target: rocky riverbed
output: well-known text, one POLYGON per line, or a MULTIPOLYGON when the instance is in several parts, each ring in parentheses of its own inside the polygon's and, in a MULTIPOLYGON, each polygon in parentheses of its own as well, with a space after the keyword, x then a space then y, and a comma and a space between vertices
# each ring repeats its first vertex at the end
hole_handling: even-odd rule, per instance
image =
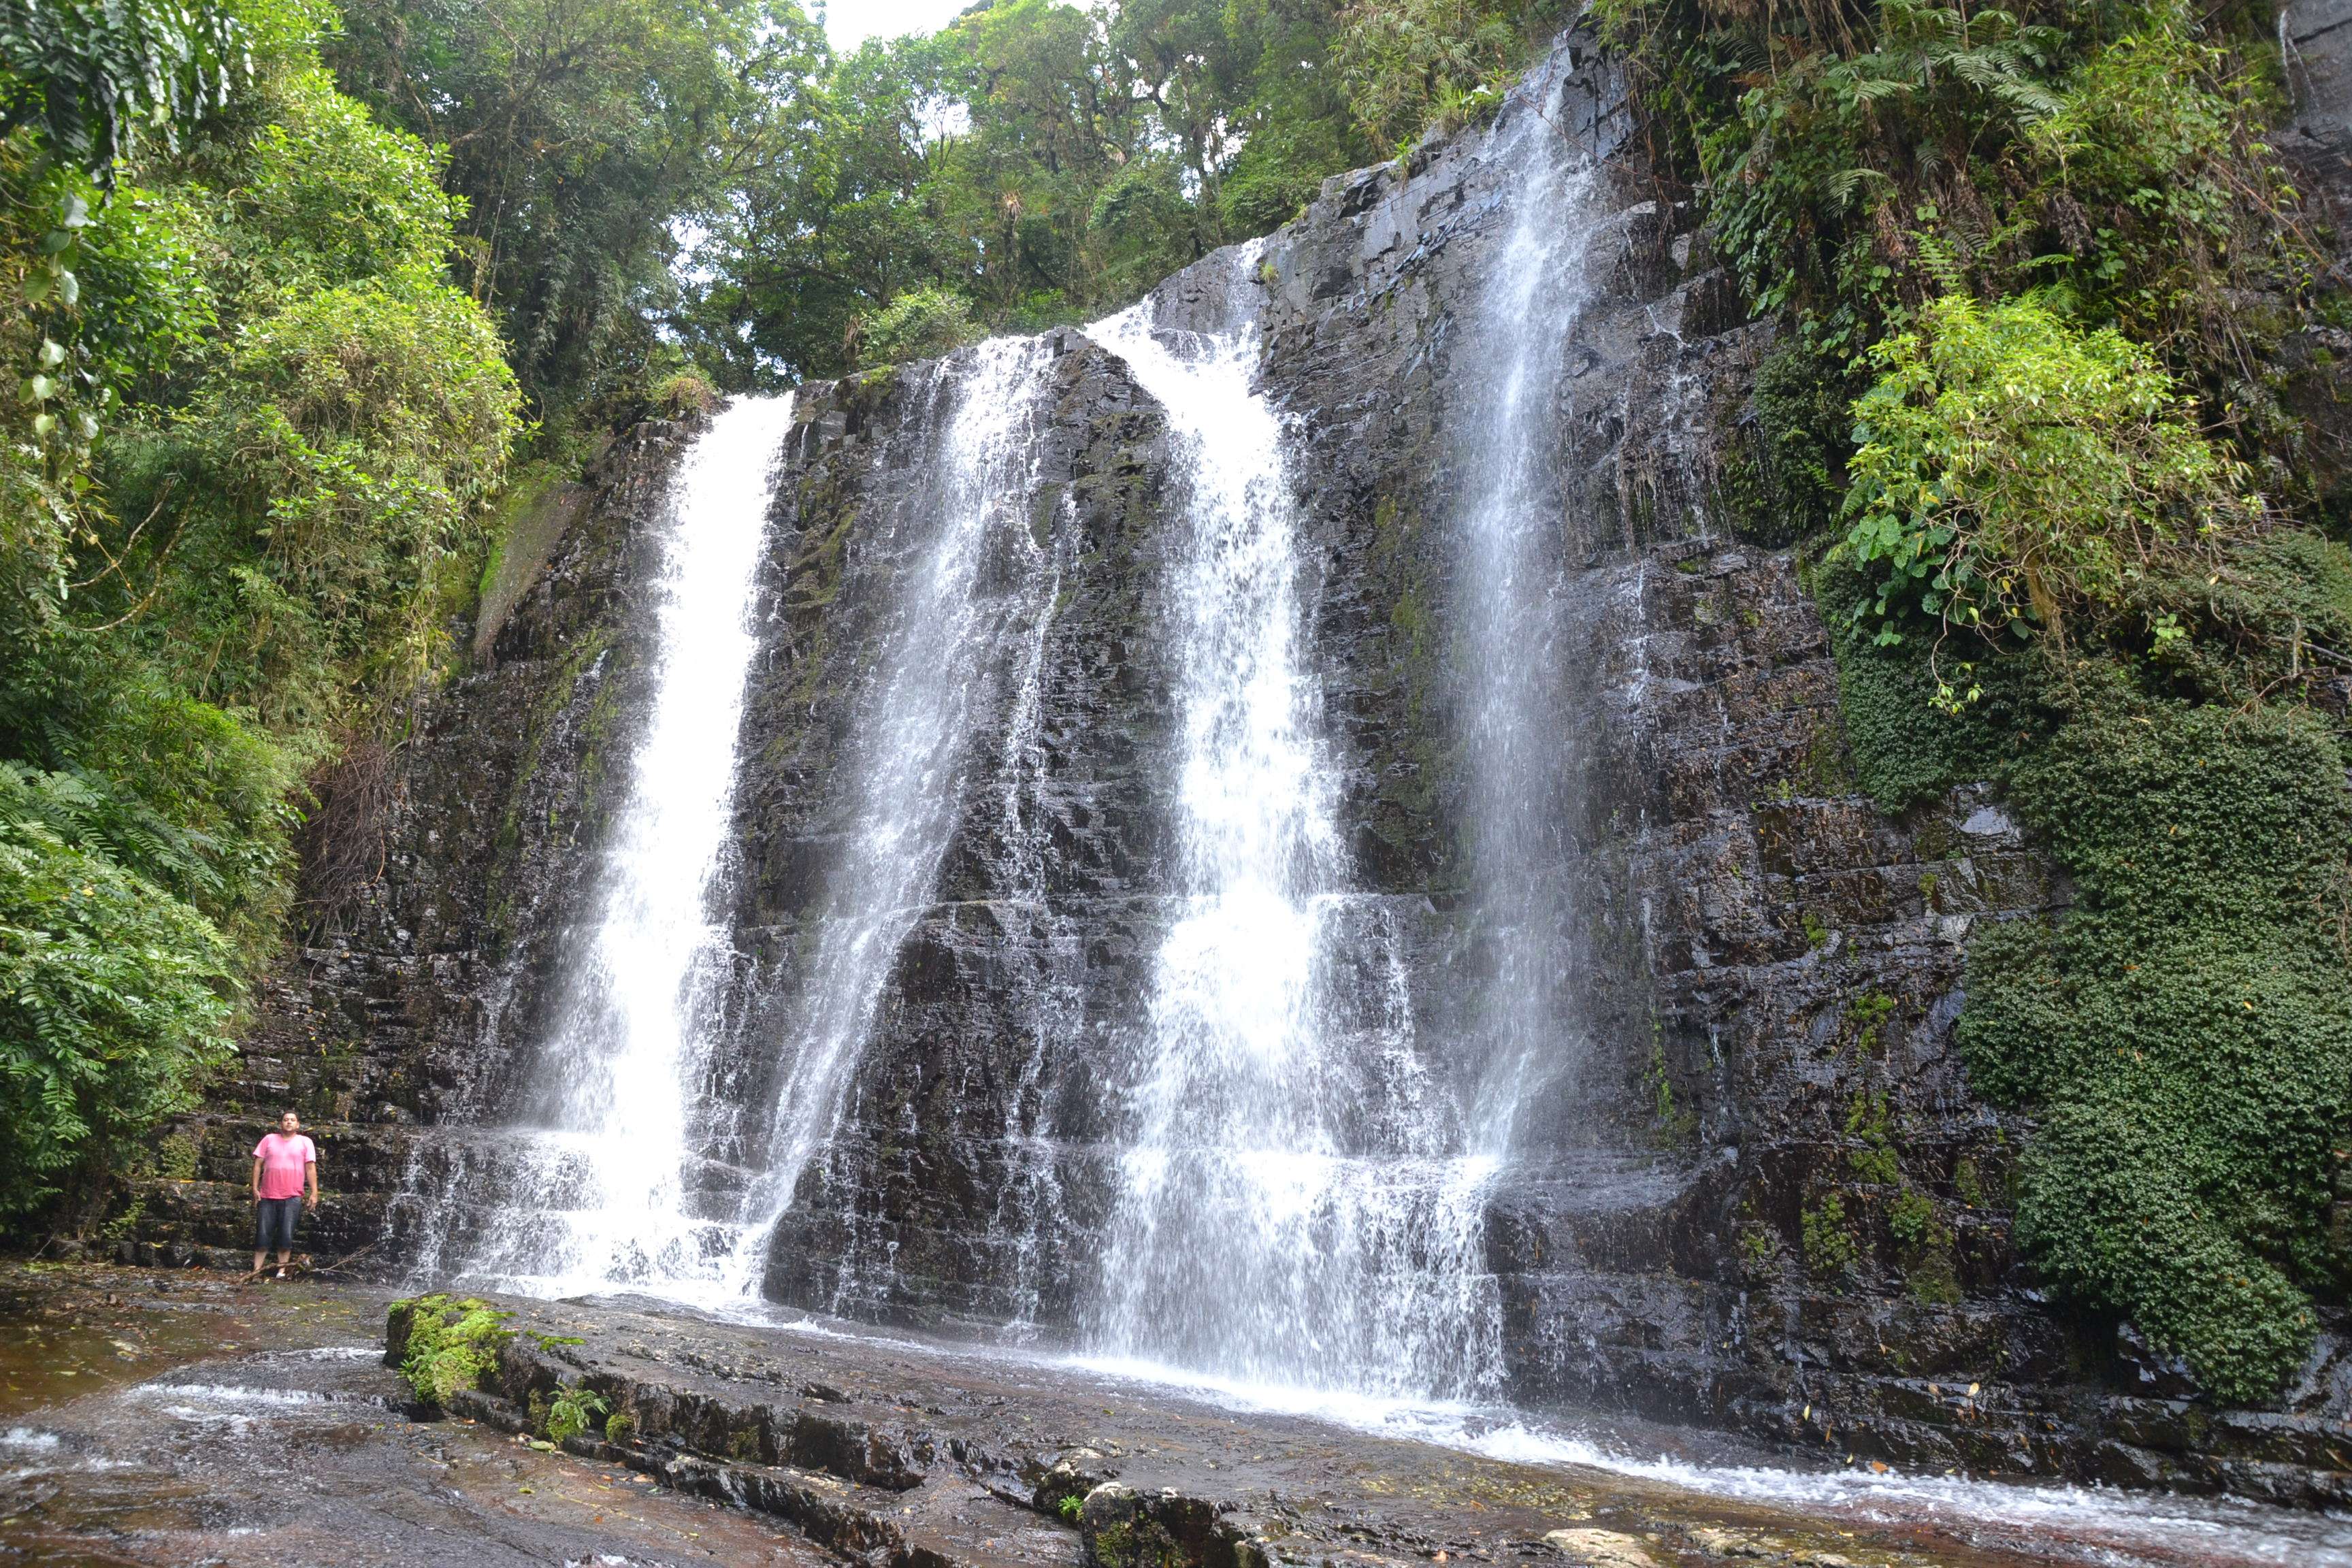
POLYGON ((1328 1404, 1270 1392, 1186 1386, 1162 1373, 870 1334, 823 1319, 730 1321, 646 1301, 497 1302, 512 1314, 493 1390, 459 1395, 445 1414, 416 1409, 385 1360, 386 1290, 322 1280, 242 1287, 222 1274, 33 1264, 0 1268, 0 1563, 859 1563, 892 1568, 1416 1568, 1419 1563, 1661 1568, 1726 1563, 1810 1568, 1981 1568, 2029 1563, 2352 1564, 2352 1523, 2252 1507, 1983 1483, 1856 1467, 1794 1472, 1719 1440, 1614 1423, 1602 1431, 1534 1430, 1498 1412, 1328 1404), (587 1433, 557 1448, 531 1438, 532 1402, 562 1384, 586 1383, 631 1417, 623 1442, 587 1433))

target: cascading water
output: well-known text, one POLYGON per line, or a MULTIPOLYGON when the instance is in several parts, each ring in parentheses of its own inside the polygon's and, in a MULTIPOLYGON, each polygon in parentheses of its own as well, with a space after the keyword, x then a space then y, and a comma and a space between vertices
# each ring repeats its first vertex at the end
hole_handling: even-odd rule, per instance
POLYGON ((892 966, 929 895, 958 821, 961 773, 1007 654, 1030 648, 1019 629, 1045 612, 1035 601, 1042 578, 1029 521, 1038 450, 1033 429, 1053 345, 1045 339, 992 339, 951 365, 932 368, 932 395, 954 400, 923 482, 889 520, 893 534, 867 547, 906 554, 905 576, 879 637, 875 681, 857 718, 855 759, 844 802, 845 839, 815 913, 813 952, 800 973, 779 1034, 784 1055, 761 1173, 744 1202, 745 1238, 728 1266, 739 1291, 756 1289, 768 1238, 835 1131, 892 966))
MULTIPOLYGON (((1558 580, 1546 521, 1558 499, 1546 455, 1586 175, 1530 151, 1506 163, 1521 171, 1513 228, 1474 331, 1504 367, 1456 454, 1471 482, 1463 510, 1476 917, 1492 955, 1478 1062, 1433 1058, 1422 1046, 1400 912, 1352 879, 1302 602, 1299 521, 1281 417, 1255 387, 1255 330, 1172 331, 1148 301, 1092 330, 1166 414, 1175 501, 1167 633, 1178 723, 1171 919, 1160 943, 1118 1100, 1124 1128, 1098 1286, 1081 1316, 1098 1352, 1257 1381, 1415 1396, 1488 1394, 1500 1380, 1499 1302, 1481 1255, 1486 1204, 1538 1058, 1559 1055, 1562 843, 1550 807, 1558 580)), ((541 1081, 558 1087, 550 1131, 532 1139, 534 1202, 501 1215, 468 1272, 541 1289, 623 1282, 700 1297, 757 1291, 772 1235, 836 1134, 887 985, 959 826, 968 765, 990 755, 1003 794, 999 897, 1055 920, 1034 872, 1037 682, 1056 580, 1032 532, 1045 340, 997 340, 925 374, 910 492, 861 528, 859 548, 892 561, 834 805, 835 852, 751 1046, 773 1059, 768 1110, 699 1095, 716 1023, 709 890, 726 826, 751 637, 744 625, 782 405, 741 404, 698 445, 680 482, 654 711, 571 1003, 546 1051, 541 1081), (754 1152, 741 1197, 698 1191, 688 1152, 744 1146, 754 1152), (731 510, 745 521, 719 547, 711 518, 731 510)), ((1007 1144, 1034 1143, 999 1204, 1001 1229, 1033 1237, 1056 1176, 1049 1130, 1014 1118, 1007 1144)), ((1039 989, 1027 1074, 1044 1070, 1051 1034, 1078 1027, 1081 1002, 1039 989)), ((1255 247, 1212 264, 1230 306, 1254 297, 1255 247)), ((1544 116, 1525 104, 1507 133, 1551 135, 1544 116)))
POLYGON ((689 455, 678 482, 659 615, 659 668, 629 796, 607 851, 595 923, 577 950, 571 993, 538 1064, 549 1127, 508 1130, 499 1152, 459 1168, 492 1163, 520 1199, 496 1210, 465 1265, 466 1276, 541 1293, 625 1284, 689 1300, 734 1300, 757 1291, 769 1236, 834 1131, 889 971, 923 906, 956 825, 961 775, 1008 636, 1030 653, 1041 573, 1027 513, 1037 447, 1029 429, 1051 348, 1045 340, 997 340, 928 374, 924 483, 866 531, 858 547, 895 563, 839 813, 842 844, 809 922, 814 935, 771 1034, 753 1046, 778 1060, 773 1111, 754 1141, 764 1154, 748 1179, 714 1167, 701 1183, 697 1151, 731 1148, 750 1108, 702 1091, 719 1030, 725 931, 711 922, 711 885, 730 823, 745 684, 758 640, 748 623, 769 496, 768 469, 789 422, 788 402, 748 399, 722 416, 689 455))
POLYGON ((1569 753, 1569 678, 1596 631, 1591 605, 1581 602, 1564 571, 1570 535, 1559 454, 1572 415, 1558 396, 1570 336, 1587 305, 1584 247, 1608 215, 1596 197, 1592 158, 1560 132, 1562 79, 1542 75, 1514 100, 1496 130, 1492 158, 1513 172, 1511 229, 1495 255, 1459 353, 1482 368, 1449 437, 1461 494, 1455 516, 1461 563, 1457 657, 1465 686, 1460 732, 1466 769, 1471 926, 1481 980, 1465 1023, 1478 1078, 1470 1121, 1476 1147, 1498 1160, 1515 1155, 1523 1112, 1541 1089, 1565 1092, 1584 1053, 1578 996, 1580 942, 1576 931, 1576 758, 1569 753))
MULTIPOLYGON (((1252 384, 1259 353, 1255 330, 1207 334, 1165 329, 1149 301, 1091 330, 1165 410, 1180 511, 1171 623, 1180 732, 1174 917, 1158 952, 1127 1113, 1131 1118, 1092 1332, 1099 1352, 1257 1381, 1419 1394, 1467 1392, 1490 1381, 1496 1364, 1491 1283, 1480 1275, 1475 1241, 1487 1162, 1460 1158, 1460 1123, 1418 1058, 1392 930, 1379 901, 1350 890, 1300 598, 1298 521, 1280 417, 1252 384)), ((1244 247, 1224 262, 1229 300, 1250 289, 1256 247, 1244 247)))
POLYGON ((775 460, 791 416, 789 398, 742 398, 717 416, 687 454, 674 486, 658 590, 656 667, 646 730, 633 757, 630 787, 604 854, 593 924, 575 951, 564 1000, 537 1070, 546 1126, 509 1131, 500 1176, 517 1200, 497 1212, 466 1269, 512 1288, 563 1292, 593 1285, 676 1279, 703 1274, 726 1237, 689 1216, 683 1188, 694 1085, 709 1039, 715 963, 726 951, 726 931, 712 921, 713 886, 731 815, 737 739, 757 638, 750 618, 775 460))

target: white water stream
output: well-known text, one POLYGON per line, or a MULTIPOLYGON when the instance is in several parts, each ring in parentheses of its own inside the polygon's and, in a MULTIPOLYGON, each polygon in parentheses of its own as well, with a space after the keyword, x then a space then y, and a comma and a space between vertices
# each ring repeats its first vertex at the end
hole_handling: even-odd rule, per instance
POLYGON ((1495 161, 1515 172, 1511 228, 1490 265, 1482 297, 1465 322, 1465 406, 1454 416, 1449 438, 1461 488, 1454 521, 1463 563, 1458 657, 1467 693, 1462 743, 1471 798, 1466 818, 1475 928, 1483 950, 1466 1047, 1479 1058, 1474 1124, 1481 1149, 1499 1160, 1511 1156, 1521 1112, 1582 1058, 1586 1024, 1578 986, 1584 958, 1575 927, 1574 799, 1567 678, 1597 630, 1571 602, 1566 559, 1573 520, 1566 518, 1559 456, 1570 418, 1559 395, 1569 340, 1589 303, 1583 251, 1604 214, 1596 201, 1591 156, 1561 133, 1560 82, 1536 83, 1496 130, 1495 161))
POLYGON ((644 737, 635 749, 627 795, 610 833, 598 877, 594 916, 572 955, 540 1071, 550 1125, 510 1130, 494 1179, 511 1183, 525 1201, 499 1208, 467 1271, 516 1288, 551 1293, 693 1278, 706 1272, 725 1238, 690 1215, 683 1198, 694 1130, 688 1123, 709 1037, 716 963, 726 954, 726 928, 713 920, 712 886, 732 817, 737 741, 757 638, 751 617, 775 465, 792 412, 787 397, 737 399, 693 443, 674 482, 657 591, 656 663, 644 737))
POLYGON ((818 913, 814 955, 799 977, 780 1046, 786 1054, 761 1174, 743 1205, 744 1237, 726 1266, 733 1292, 756 1291, 770 1237, 836 1130, 889 973, 930 894, 959 818, 964 770, 1013 625, 1041 613, 1033 603, 1038 563, 1029 524, 1040 446, 1035 426, 1051 346, 1046 339, 993 339, 979 346, 943 390, 946 367, 933 368, 933 393, 953 400, 940 444, 910 500, 887 521, 891 535, 866 546, 902 553, 901 582, 874 643, 877 670, 859 714, 844 820, 848 829, 818 913), (992 552, 1016 556, 1010 571, 988 571, 992 552))
MULTIPOLYGON (((1164 409, 1177 505, 1171 626, 1180 733, 1173 921, 1160 946, 1127 1099, 1129 1118, 1092 1336, 1102 1349, 1247 1378, 1418 1394, 1475 1392, 1491 1381, 1497 1364, 1492 1291, 1476 1256, 1489 1160, 1463 1157, 1458 1123, 1418 1057, 1395 931, 1377 902, 1351 889, 1302 602, 1302 542, 1283 421, 1255 384, 1260 346, 1252 328, 1209 334, 1161 327, 1150 300, 1090 329, 1164 409)), ((1253 296, 1256 247, 1225 258, 1227 303, 1253 296)))

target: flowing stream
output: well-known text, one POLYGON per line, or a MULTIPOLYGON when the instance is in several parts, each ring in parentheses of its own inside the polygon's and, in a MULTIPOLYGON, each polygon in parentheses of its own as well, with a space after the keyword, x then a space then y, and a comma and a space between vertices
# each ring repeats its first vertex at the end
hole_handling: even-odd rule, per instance
POLYGON ((1598 630, 1570 588, 1560 449, 1568 418, 1559 393, 1569 341, 1589 301, 1583 251, 1605 212, 1595 199, 1593 163, 1560 132, 1559 85, 1537 82, 1535 93, 1515 100, 1496 133, 1495 160, 1514 171, 1510 226, 1465 326, 1468 358, 1484 370, 1458 378, 1471 392, 1448 437, 1461 488, 1454 522, 1463 567, 1458 660, 1465 685, 1462 741, 1470 787, 1467 829, 1475 930, 1482 945, 1479 989, 1470 1003, 1479 1078, 1472 1122, 1480 1150, 1499 1160, 1512 1156, 1521 1110, 1571 1072, 1585 1052, 1578 984, 1583 955, 1576 930, 1575 759, 1566 677, 1598 630))
POLYGON ((930 370, 932 396, 951 401, 923 479, 887 521, 892 534, 867 545, 902 556, 887 621, 875 640, 875 675, 859 715, 845 806, 845 838, 818 908, 814 956, 796 981, 779 1043, 786 1053, 761 1175, 744 1205, 745 1240, 729 1262, 736 1294, 756 1290, 769 1237, 835 1131, 888 973, 931 891, 958 820, 963 771, 1008 660, 1028 647, 1015 627, 1042 613, 1034 602, 1041 575, 1029 525, 1039 447, 1034 428, 1051 348, 1047 339, 991 339, 964 359, 930 370), (1008 570, 990 571, 992 556, 1012 554, 1008 570))

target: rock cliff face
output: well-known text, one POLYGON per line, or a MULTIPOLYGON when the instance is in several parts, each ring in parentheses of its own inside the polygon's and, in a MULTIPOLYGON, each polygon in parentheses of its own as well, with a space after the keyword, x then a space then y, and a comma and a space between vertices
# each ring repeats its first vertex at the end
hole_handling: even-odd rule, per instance
POLYGON ((237 1070, 163 1141, 160 1173, 127 1220, 121 1249, 140 1262, 181 1262, 199 1250, 232 1256, 251 1238, 243 1180, 252 1142, 283 1108, 298 1109, 320 1142, 325 1199, 308 1243, 323 1261, 362 1250, 383 1262, 416 1250, 415 1192, 439 1152, 419 1129, 464 1129, 511 1091, 517 1051, 527 1050, 592 868, 617 770, 640 727, 656 522, 686 427, 651 421, 625 435, 596 466, 586 506, 566 493, 554 503, 580 515, 497 626, 484 626, 471 667, 418 706, 362 826, 377 874, 306 932, 251 997, 237 1070))
MULTIPOLYGON (((2301 1503, 2352 1502, 2352 1479, 2329 1449, 2352 1411, 2352 1364, 2329 1337, 2284 1413, 2212 1411, 2122 1326, 2051 1309, 2014 1254, 2001 1195, 2021 1130, 1973 1099, 1953 1047, 1964 947, 1975 925, 2061 904, 2066 892, 1983 790, 1889 820, 1852 786, 1829 643, 1796 560, 1723 495, 1766 329, 1748 325, 1685 211, 1650 199, 1606 63, 1580 61, 1559 155, 1598 150, 1602 190, 1553 406, 1564 492, 1549 549, 1582 640, 1561 651, 1562 837, 1576 848, 1580 1062, 1528 1111, 1482 1227, 1510 1396, 1533 1405, 1612 1408, 1742 1429, 1822 1455, 2241 1491, 2301 1503)), ((891 960, 834 1137, 806 1171, 766 1260, 768 1295, 863 1317, 1052 1338, 1083 1331, 1117 1184, 1115 1068, 1129 1055, 1172 902, 1169 780, 1178 742, 1167 651, 1171 461, 1166 416, 1117 356, 1069 331, 1048 341, 1024 552, 981 565, 1001 601, 953 760, 952 830, 935 882, 891 960)), ((473 670, 428 702, 395 760, 381 877, 334 931, 291 958, 258 1005, 243 1075, 180 1134, 178 1179, 156 1183, 124 1246, 163 1257, 237 1243, 234 1179, 256 1116, 288 1096, 329 1126, 331 1252, 383 1239, 384 1258, 415 1252, 416 1193, 449 1151, 515 1115, 643 680, 648 522, 684 431, 648 425, 614 451, 589 503, 473 670)), ((1242 311, 1259 328, 1264 386, 1292 424, 1307 627, 1353 874, 1396 927, 1423 1041, 1466 1027, 1449 1000, 1484 960, 1464 918, 1471 793, 1456 737, 1466 689, 1460 429, 1493 369, 1467 328, 1510 222, 1503 126, 1339 180, 1249 263, 1216 257, 1162 287, 1160 319, 1213 330, 1242 311)), ((910 563, 864 531, 905 499, 950 363, 803 390, 776 495, 727 884, 740 974, 707 1091, 741 1110, 710 1150, 718 1171, 755 1167, 770 1136, 782 1024, 848 832, 841 784, 891 593, 910 563)))

